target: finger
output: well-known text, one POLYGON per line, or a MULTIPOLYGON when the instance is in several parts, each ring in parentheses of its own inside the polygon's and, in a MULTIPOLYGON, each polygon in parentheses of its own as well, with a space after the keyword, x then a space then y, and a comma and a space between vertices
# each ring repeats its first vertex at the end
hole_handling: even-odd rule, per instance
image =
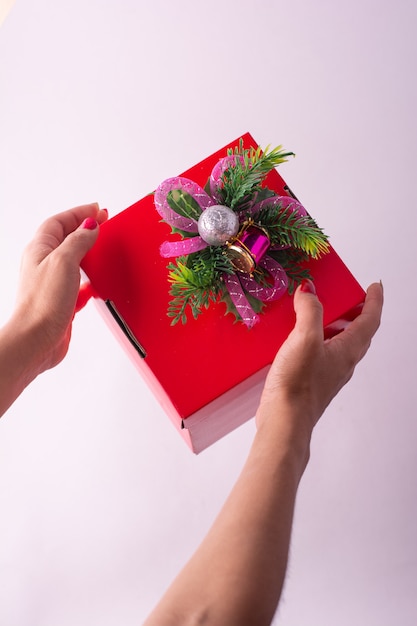
POLYGON ((53 249, 59 246, 65 238, 69 234, 81 225, 83 221, 89 217, 95 218, 100 225, 108 219, 108 209, 99 209, 97 202, 92 204, 84 205, 71 209, 53 216, 44 222, 38 230, 37 233, 38 238, 48 237, 56 240, 53 249))
POLYGON ((363 358, 369 347, 372 339, 378 329, 380 324, 383 304, 383 289, 381 283, 373 283, 368 288, 364 305, 360 314, 342 333, 334 338, 343 346, 345 350, 349 350, 350 355, 352 360, 357 362, 363 358))
POLYGON ((108 210, 104 208, 99 210, 96 216, 96 219, 99 225, 103 224, 104 222, 108 220, 108 210))
MULTIPOLYGON (((61 245, 66 236, 78 228, 83 221, 89 217, 98 217, 101 212, 97 203, 92 203, 74 208, 58 214, 47 219, 39 228, 34 238, 26 248, 24 257, 29 258, 31 263, 40 264, 45 257, 61 245)), ((104 221, 105 215, 99 218, 104 221)))
MULTIPOLYGON (((283 363, 286 377, 290 377, 287 381, 289 388, 298 387, 297 382, 302 379, 305 368, 309 368, 318 353, 323 342, 323 312, 321 303, 317 297, 314 285, 311 280, 305 280, 297 289, 294 295, 294 307, 296 315, 296 325, 276 355, 266 380, 262 397, 264 402, 267 401, 270 393, 274 394, 278 388, 283 374, 283 363)), ((269 398, 274 401, 273 395, 269 398)))
POLYGON ((37 237, 40 240, 47 236, 49 243, 54 248, 61 244, 65 237, 79 227, 84 220, 89 217, 96 217, 99 212, 99 206, 96 202, 90 204, 82 205, 57 214, 47 219, 40 227, 37 232, 37 237))
POLYGON ((383 302, 383 291, 381 283, 374 283, 368 288, 363 308, 360 314, 350 325, 346 330, 346 335, 354 335, 360 340, 365 341, 372 338, 378 329, 380 324, 383 302))
POLYGON ((97 220, 91 217, 87 217, 76 230, 69 234, 61 244, 53 253, 60 256, 75 267, 78 267, 82 259, 94 244, 98 236, 99 230, 99 225, 97 220))
POLYGON ((297 289, 294 296, 294 307, 296 315, 296 324, 293 332, 316 337, 318 339, 323 340, 323 311, 321 303, 317 297, 314 285, 311 280, 305 280, 297 289))

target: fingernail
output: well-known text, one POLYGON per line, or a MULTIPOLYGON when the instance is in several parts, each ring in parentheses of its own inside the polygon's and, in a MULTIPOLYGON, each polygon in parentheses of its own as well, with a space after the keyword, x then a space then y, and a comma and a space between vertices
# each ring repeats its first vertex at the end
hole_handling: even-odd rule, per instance
POLYGON ((109 212, 107 208, 103 208, 102 210, 101 208, 101 211, 106 213, 107 217, 109 214, 109 212))
POLYGON ((85 219, 81 225, 81 228, 91 230, 93 230, 97 228, 98 224, 97 220, 96 220, 93 218, 89 217, 85 219))
POLYGON ((300 291, 307 293, 310 293, 316 295, 316 289, 314 283, 309 279, 304 279, 300 286, 300 291))

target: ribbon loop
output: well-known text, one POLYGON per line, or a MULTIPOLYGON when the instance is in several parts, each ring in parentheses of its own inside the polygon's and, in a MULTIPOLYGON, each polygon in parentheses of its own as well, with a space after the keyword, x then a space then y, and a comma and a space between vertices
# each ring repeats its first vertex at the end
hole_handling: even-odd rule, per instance
POLYGON ((178 241, 173 242, 165 241, 160 247, 160 255, 165 258, 184 256, 201 250, 207 247, 207 243, 199 236, 191 237, 178 241))
POLYGON ((286 272, 280 264, 270 256, 266 256, 260 261, 258 265, 267 271, 273 279, 272 285, 266 286, 259 284, 254 278, 249 275, 242 275, 240 280, 245 290, 254 297, 262 301, 272 301, 281 298, 287 289, 288 285, 288 278, 286 272))
POLYGON ((215 203, 211 197, 195 182, 183 177, 173 177, 162 182, 155 191, 154 200, 155 206, 158 212, 165 221, 173 227, 183 231, 192 232, 198 232, 197 220, 188 217, 184 217, 172 209, 169 204, 167 199, 168 193, 178 190, 182 191, 191 196, 198 204, 202 211, 215 203))
POLYGON ((243 323, 250 329, 259 321, 259 316, 254 311, 244 293, 239 278, 236 274, 225 274, 223 276, 226 287, 230 295, 232 301, 243 323))
POLYGON ((220 181, 225 171, 229 168, 234 166, 238 160, 243 164, 244 160, 242 156, 236 155, 229 155, 219 160, 212 170, 210 177, 210 192, 212 197, 219 203, 222 201, 220 181))

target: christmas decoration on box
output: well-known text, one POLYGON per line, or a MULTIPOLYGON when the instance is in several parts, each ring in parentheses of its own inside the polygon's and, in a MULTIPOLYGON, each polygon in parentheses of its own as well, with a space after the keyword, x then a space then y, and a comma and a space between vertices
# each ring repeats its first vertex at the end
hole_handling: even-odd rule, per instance
POLYGON ((169 178, 160 184, 154 194, 155 207, 162 218, 181 239, 174 241, 165 241, 159 250, 163 257, 176 259, 168 264, 171 299, 168 311, 173 325, 180 321, 186 324, 189 309, 195 319, 212 302, 224 301, 226 305, 226 312, 232 313, 250 329, 258 320, 265 302, 279 299, 287 290, 292 293, 296 285, 306 278, 311 278, 307 263, 310 258, 316 259, 329 251, 328 238, 300 203, 291 196, 280 196, 266 186, 265 180, 269 172, 294 154, 283 150, 281 145, 274 149, 244 148, 241 139, 236 149, 228 149, 227 155, 219 160, 213 169, 204 189, 192 180, 182 177, 169 178))

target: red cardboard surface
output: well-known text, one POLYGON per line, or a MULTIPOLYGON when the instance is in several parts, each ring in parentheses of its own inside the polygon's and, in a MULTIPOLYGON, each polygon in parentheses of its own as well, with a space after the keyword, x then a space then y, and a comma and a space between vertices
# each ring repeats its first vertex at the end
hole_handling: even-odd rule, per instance
MULTIPOLYGON (((113 302, 124 321, 146 352, 144 361, 166 392, 177 411, 179 419, 185 419, 233 387, 271 363, 278 349, 294 325, 293 299, 287 294, 280 300, 266 304, 260 322, 249 331, 242 323, 236 323, 232 315, 224 315, 225 304, 212 305, 195 321, 191 316, 186 325, 179 324, 172 326, 166 310, 170 301, 167 265, 167 260, 160 256, 159 247, 165 239, 174 239, 169 226, 162 222, 154 206, 153 195, 148 195, 101 226, 98 241, 82 262, 82 266, 90 280, 94 296, 113 302)), ((330 253, 310 263, 318 295, 324 306, 324 326, 332 325, 341 318, 353 318, 358 305, 365 298, 363 290, 332 248, 330 253)), ((237 145, 235 141, 182 174, 204 187, 215 163, 226 154, 227 148, 237 145)), ((281 195, 288 195, 282 178, 275 170, 268 176, 267 185, 281 195)), ((244 137, 245 148, 258 145, 247 133, 244 137)))

